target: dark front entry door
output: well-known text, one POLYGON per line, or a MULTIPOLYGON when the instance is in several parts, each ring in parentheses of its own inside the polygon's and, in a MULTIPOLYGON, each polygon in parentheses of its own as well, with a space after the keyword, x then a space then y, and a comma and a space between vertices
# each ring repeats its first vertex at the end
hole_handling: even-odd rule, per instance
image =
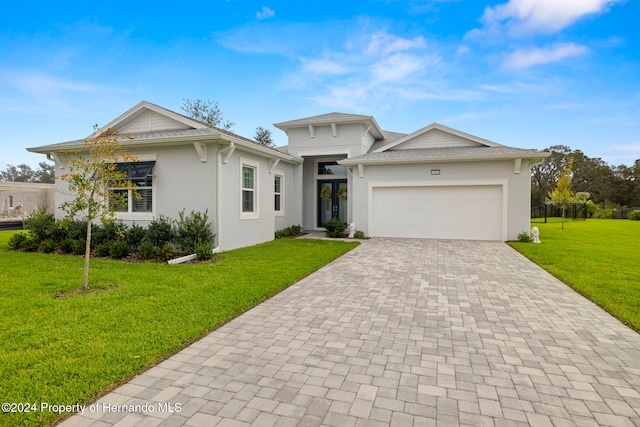
POLYGON ((325 221, 331 218, 339 218, 345 223, 347 219, 347 179, 335 179, 331 180, 317 180, 318 211, 317 218, 317 226, 322 228, 325 221))

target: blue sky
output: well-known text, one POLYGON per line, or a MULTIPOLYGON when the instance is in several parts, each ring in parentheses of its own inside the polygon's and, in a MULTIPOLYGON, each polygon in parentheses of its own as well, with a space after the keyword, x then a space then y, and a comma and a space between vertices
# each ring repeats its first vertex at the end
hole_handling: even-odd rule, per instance
POLYGON ((640 156, 640 59, 639 0, 408 0, 332 1, 212 0, 185 2, 74 2, 12 2, 3 5, 0 27, 0 165, 26 163, 35 165, 45 157, 26 152, 25 148, 87 137, 95 123, 104 125, 144 99, 178 112, 184 98, 217 100, 227 120, 235 121, 234 132, 251 138, 257 125, 271 129, 277 145, 286 145, 286 135, 271 124, 334 111, 374 116, 384 130, 409 133, 435 122, 509 146, 541 149, 561 143, 615 165, 632 165, 640 156))

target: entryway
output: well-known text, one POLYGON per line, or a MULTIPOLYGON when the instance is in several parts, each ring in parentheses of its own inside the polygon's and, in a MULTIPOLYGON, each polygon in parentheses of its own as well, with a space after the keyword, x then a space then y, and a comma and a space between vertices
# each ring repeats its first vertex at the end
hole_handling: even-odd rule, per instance
POLYGON ((325 221, 332 218, 338 218, 344 222, 347 222, 347 179, 327 179, 317 181, 317 204, 318 208, 317 217, 317 226, 322 228, 325 221))

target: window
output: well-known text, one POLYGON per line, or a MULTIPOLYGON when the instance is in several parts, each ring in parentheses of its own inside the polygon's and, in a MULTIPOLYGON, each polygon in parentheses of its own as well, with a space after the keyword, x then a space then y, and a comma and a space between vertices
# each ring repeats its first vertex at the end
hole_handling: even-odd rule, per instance
POLYGON ((340 165, 335 161, 329 162, 318 162, 318 166, 317 175, 347 175, 347 167, 340 165))
POLYGON ((276 215, 281 214, 279 215, 284 215, 284 204, 283 195, 284 177, 281 175, 274 175, 274 210, 276 215))
POLYGON ((153 209, 153 178, 152 171, 156 161, 147 161, 145 162, 139 162, 117 163, 116 171, 121 172, 126 174, 126 180, 131 181, 132 185, 129 189, 114 189, 113 193, 118 202, 114 211, 121 213, 152 213, 153 209), (136 191, 132 190, 134 185, 136 191))
POLYGON ((255 178, 256 170, 253 166, 242 165, 242 213, 255 213, 255 200, 256 196, 255 187, 255 178))

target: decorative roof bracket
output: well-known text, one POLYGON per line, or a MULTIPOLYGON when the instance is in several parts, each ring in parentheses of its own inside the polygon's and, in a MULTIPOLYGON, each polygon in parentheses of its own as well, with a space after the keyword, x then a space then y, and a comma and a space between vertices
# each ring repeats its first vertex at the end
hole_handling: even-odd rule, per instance
POLYGON ((369 124, 366 128, 363 124, 363 134, 362 136, 364 139, 371 129, 373 125, 371 124, 369 124))
POLYGON ((280 159, 270 159, 269 162, 269 174, 273 174, 276 168, 280 161, 280 159))
POLYGON ((335 123, 331 123, 331 126, 333 137, 336 137, 337 135, 337 124, 335 123))
POLYGON ((309 132, 310 136, 310 138, 315 138, 315 129, 314 125, 308 125, 309 132))
POLYGON ((516 158, 514 162, 514 174, 520 174, 521 170, 521 166, 522 160, 521 158, 516 158))
POLYGON ((200 160, 200 162, 205 163, 207 162, 207 145, 203 143, 199 142, 194 142, 193 144, 198 156, 200 160))
POLYGON ((358 174, 360 178, 363 178, 364 176, 364 166, 363 164, 359 164, 357 165, 358 169, 358 174))

